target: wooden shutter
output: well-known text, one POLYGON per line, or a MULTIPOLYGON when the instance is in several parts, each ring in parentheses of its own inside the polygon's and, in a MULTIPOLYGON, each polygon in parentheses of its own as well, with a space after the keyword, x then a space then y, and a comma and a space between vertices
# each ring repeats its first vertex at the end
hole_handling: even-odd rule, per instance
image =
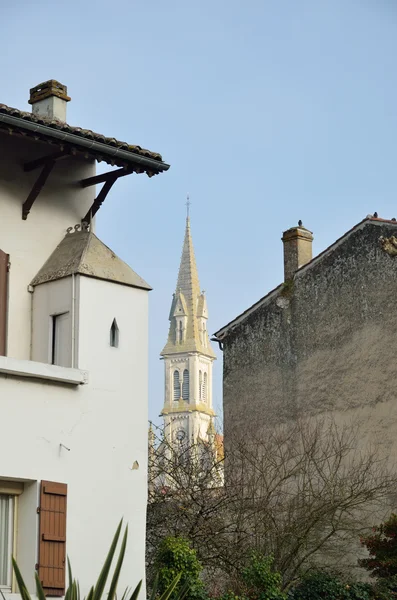
POLYGON ((39 577, 43 587, 46 596, 63 596, 65 591, 66 533, 66 520, 67 486, 66 484, 43 481, 41 482, 40 503, 40 524, 39 555, 39 577))
POLYGON ((0 249, 0 355, 4 356, 6 353, 6 344, 7 322, 7 310, 8 288, 8 268, 9 256, 0 249))

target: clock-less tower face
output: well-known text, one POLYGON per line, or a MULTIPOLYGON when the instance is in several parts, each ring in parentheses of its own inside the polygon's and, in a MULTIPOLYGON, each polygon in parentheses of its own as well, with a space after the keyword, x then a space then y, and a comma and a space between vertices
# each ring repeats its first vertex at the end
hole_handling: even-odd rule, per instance
POLYGON ((180 442, 184 441, 186 437, 186 433, 185 430, 182 429, 178 429, 176 432, 175 436, 178 441, 180 442))

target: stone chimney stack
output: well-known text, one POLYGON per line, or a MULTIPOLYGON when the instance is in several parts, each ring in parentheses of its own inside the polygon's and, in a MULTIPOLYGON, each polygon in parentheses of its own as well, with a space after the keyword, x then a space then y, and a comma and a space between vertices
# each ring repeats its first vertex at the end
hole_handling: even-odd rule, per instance
POLYGON ((67 96, 67 87, 55 80, 50 80, 36 86, 30 90, 30 97, 29 102, 32 106, 32 114, 39 116, 46 117, 50 119, 57 119, 66 123, 66 104, 72 99, 67 96))
POLYGON ((293 227, 284 232, 282 238, 284 249, 284 282, 292 279, 295 273, 300 267, 309 262, 312 258, 312 248, 313 234, 303 226, 302 221, 299 221, 297 227, 293 227))

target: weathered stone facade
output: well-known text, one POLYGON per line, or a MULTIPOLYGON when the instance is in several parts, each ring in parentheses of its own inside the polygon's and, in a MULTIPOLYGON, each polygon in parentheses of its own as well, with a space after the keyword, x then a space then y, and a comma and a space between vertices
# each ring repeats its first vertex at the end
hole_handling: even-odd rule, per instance
POLYGON ((331 410, 346 416, 357 414, 367 422, 367 431, 384 440, 385 448, 391 448, 397 431, 397 257, 393 251, 393 241, 383 241, 397 235, 397 222, 368 217, 319 255, 298 270, 295 275, 217 333, 217 338, 223 342, 224 358, 224 423, 225 439, 234 432, 258 433, 263 427, 302 415, 308 416, 331 410))

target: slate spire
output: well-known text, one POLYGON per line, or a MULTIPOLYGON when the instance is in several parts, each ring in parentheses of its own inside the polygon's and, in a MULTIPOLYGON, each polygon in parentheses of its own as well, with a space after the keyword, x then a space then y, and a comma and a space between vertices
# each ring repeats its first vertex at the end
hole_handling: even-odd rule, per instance
POLYGON ((190 226, 190 217, 187 215, 183 247, 176 288, 169 317, 170 325, 168 340, 161 354, 162 355, 196 351, 211 357, 216 357, 210 345, 207 330, 203 331, 203 320, 207 320, 205 294, 201 292, 190 226))

